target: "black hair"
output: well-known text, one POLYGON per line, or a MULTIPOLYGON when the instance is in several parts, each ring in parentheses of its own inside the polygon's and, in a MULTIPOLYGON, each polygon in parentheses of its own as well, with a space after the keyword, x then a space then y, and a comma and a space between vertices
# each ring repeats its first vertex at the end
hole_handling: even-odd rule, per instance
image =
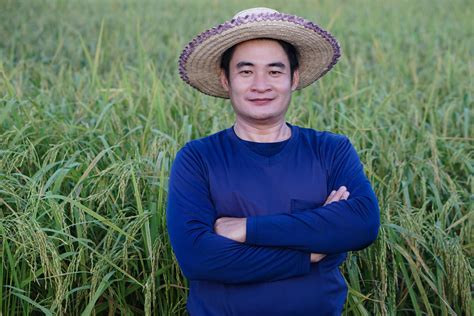
MULTIPOLYGON (((298 57, 298 53, 295 47, 291 44, 285 41, 277 39, 265 38, 260 38, 263 39, 270 40, 274 40, 278 42, 285 52, 288 58, 290 66, 291 77, 291 81, 293 81, 293 77, 295 70, 297 70, 299 66, 298 57)), ((223 54, 221 58, 220 66, 223 70, 228 81, 229 79, 229 70, 230 60, 231 60, 236 47, 239 44, 236 44, 226 50, 223 54)))

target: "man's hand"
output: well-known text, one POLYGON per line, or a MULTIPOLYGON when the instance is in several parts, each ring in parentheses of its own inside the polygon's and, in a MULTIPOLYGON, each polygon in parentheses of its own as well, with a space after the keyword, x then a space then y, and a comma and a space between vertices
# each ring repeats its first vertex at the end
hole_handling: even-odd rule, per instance
POLYGON ((214 229, 217 234, 241 243, 245 242, 246 238, 246 225, 247 219, 245 218, 222 217, 217 219, 214 226, 214 229))
POLYGON ((325 257, 327 256, 324 254, 311 253, 310 259, 311 263, 316 263, 320 261, 325 257))
POLYGON ((329 204, 335 202, 342 200, 347 200, 350 194, 346 187, 345 186, 341 186, 337 191, 333 190, 328 197, 324 205, 324 206, 329 204))
MULTIPOLYGON (((331 203, 343 200, 347 200, 350 194, 346 187, 345 186, 341 186, 337 191, 333 190, 328 197, 324 205, 327 205, 331 203)), ((326 256, 325 254, 311 253, 311 258, 310 256, 311 263, 316 263, 320 261, 326 256)))

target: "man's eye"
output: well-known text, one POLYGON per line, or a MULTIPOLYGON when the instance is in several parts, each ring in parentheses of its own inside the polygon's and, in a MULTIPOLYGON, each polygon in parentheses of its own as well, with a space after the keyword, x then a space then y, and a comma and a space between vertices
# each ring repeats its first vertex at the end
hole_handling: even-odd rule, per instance
POLYGON ((243 75, 250 75, 252 72, 249 70, 241 70, 239 73, 243 75))
POLYGON ((274 71, 270 71, 270 75, 274 76, 282 74, 282 72, 281 71, 273 70, 274 71))

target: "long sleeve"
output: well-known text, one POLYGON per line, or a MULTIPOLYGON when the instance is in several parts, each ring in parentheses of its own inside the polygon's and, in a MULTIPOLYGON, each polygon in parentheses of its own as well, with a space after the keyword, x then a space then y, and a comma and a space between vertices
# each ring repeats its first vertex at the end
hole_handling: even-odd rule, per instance
POLYGON ((199 280, 214 281, 224 283, 241 283, 267 281, 273 281, 306 274, 310 272, 310 256, 308 252, 283 248, 255 246, 239 243, 216 234, 214 228, 216 213, 210 194, 206 166, 197 150, 188 144, 179 151, 173 164, 169 182, 167 214, 167 225, 171 243, 179 264, 185 276, 192 280, 199 280))
POLYGON ((321 207, 290 213, 262 216, 247 217, 247 235, 246 244, 265 246, 284 247, 318 253, 331 254, 363 249, 369 245, 376 239, 380 223, 378 202, 371 186, 363 171, 363 167, 355 150, 347 138, 338 137, 331 143, 325 144, 320 151, 324 153, 326 170, 328 174, 328 192, 335 190, 344 185, 351 194, 348 200, 336 202, 321 207))

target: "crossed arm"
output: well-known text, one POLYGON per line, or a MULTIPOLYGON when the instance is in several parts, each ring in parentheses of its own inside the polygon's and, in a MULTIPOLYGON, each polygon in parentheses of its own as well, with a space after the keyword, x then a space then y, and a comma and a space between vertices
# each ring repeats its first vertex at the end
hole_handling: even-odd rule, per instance
POLYGON ((239 220, 245 223, 245 233, 239 232, 243 230, 242 223, 237 224, 238 228, 227 227, 234 225, 229 218, 218 219, 209 192, 206 167, 198 151, 191 146, 187 146, 178 153, 171 172, 168 195, 167 222, 170 240, 181 269, 188 279, 214 281, 224 283, 238 283, 271 281, 303 275, 310 272, 310 262, 317 262, 326 254, 340 253, 364 248, 374 241, 377 235, 379 224, 379 211, 377 201, 370 184, 364 174, 356 152, 348 141, 339 143, 333 154, 337 162, 329 169, 328 188, 341 188, 328 198, 325 205, 315 209, 273 215, 255 216, 239 220), (342 186, 346 186, 351 194, 340 192, 342 186))
MULTIPOLYGON (((222 217, 217 219, 214 225, 214 229, 217 234, 222 236, 233 240, 237 242, 244 243, 246 240, 246 234, 247 218, 222 217)), ((350 194, 345 186, 341 186, 337 191, 333 190, 328 197, 324 204, 324 206, 334 202, 336 202, 348 199, 350 194)), ((311 263, 316 263, 323 259, 327 255, 316 253, 311 253, 310 259, 311 263)))

